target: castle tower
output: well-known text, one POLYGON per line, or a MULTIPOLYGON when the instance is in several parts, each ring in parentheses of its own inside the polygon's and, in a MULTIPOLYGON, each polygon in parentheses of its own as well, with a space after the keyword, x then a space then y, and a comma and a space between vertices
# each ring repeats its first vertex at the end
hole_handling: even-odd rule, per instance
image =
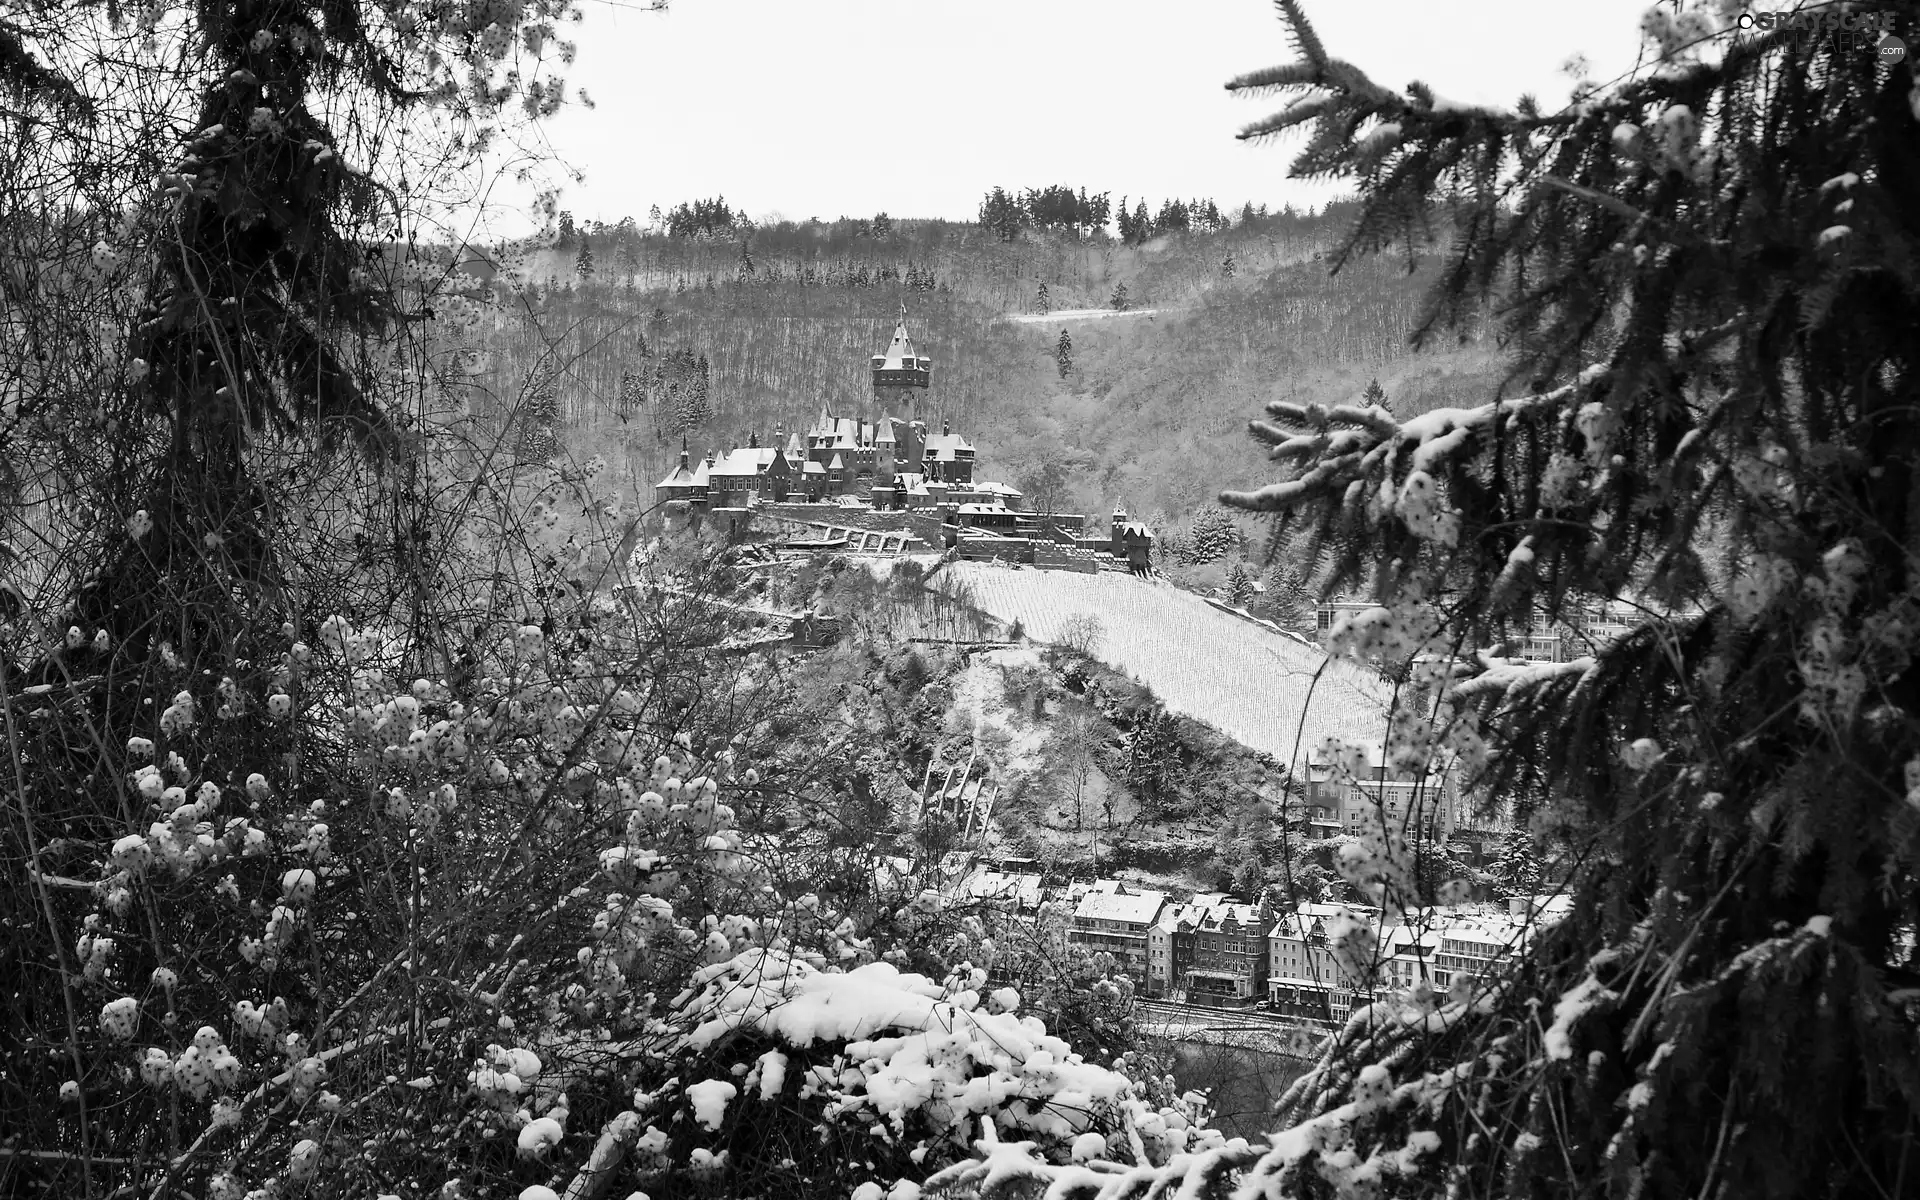
POLYGON ((917 352, 906 326, 906 304, 902 303, 898 323, 886 352, 871 357, 871 378, 876 411, 873 439, 876 460, 888 459, 893 461, 876 462, 876 476, 891 484, 898 470, 919 471, 924 437, 916 431, 912 408, 915 389, 924 390, 931 386, 931 360, 917 352))
POLYGON ((871 363, 872 386, 878 415, 883 419, 894 414, 896 405, 903 414, 910 414, 914 389, 924 390, 930 387, 930 359, 917 353, 906 328, 906 307, 903 301, 899 320, 890 343, 885 353, 872 356, 871 363))

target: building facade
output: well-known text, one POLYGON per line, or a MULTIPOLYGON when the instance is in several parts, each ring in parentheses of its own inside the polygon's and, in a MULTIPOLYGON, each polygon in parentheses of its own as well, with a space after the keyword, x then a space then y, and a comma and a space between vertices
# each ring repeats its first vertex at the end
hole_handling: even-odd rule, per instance
POLYGON ((1274 923, 1272 911, 1259 906, 1225 900, 1205 908, 1198 923, 1192 927, 1193 959, 1185 974, 1188 1002, 1224 1006, 1251 1005, 1266 997, 1270 958, 1268 938, 1274 923))
POLYGON ((1118 968, 1141 986, 1148 981, 1150 961, 1149 931, 1157 921, 1167 901, 1164 893, 1151 890, 1128 890, 1124 884, 1115 884, 1113 890, 1091 890, 1082 896, 1075 908, 1067 936, 1069 944, 1112 955, 1118 968))

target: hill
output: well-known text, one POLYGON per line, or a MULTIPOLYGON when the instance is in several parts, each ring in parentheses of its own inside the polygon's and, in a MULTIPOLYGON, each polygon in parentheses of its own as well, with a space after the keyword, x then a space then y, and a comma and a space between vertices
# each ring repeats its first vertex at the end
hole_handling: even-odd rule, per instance
POLYGON ((1378 678, 1356 666, 1328 658, 1322 651, 1231 615, 1172 585, 1111 572, 1090 575, 1009 567, 993 563, 952 562, 940 570, 929 582, 1044 643, 1071 639, 1068 622, 1091 615, 1099 626, 1089 653, 1150 687, 1170 710, 1199 719, 1280 764, 1295 764, 1304 752, 1327 737, 1366 741, 1382 736, 1388 695, 1378 678))
POLYGON ((1376 376, 1401 413, 1482 397, 1499 379, 1492 349, 1479 341, 1420 357, 1406 349, 1433 272, 1428 260, 1364 259, 1331 276, 1326 256, 1349 216, 1338 208, 1320 216, 1251 217, 1219 230, 1166 234, 1138 244, 1031 230, 1008 242, 975 224, 895 220, 884 237, 846 221, 731 231, 722 236, 582 235, 596 265, 587 279, 573 273, 577 251, 533 250, 492 275, 499 304, 486 319, 442 331, 466 356, 465 392, 486 433, 500 434, 527 397, 547 390, 558 413, 560 440, 576 458, 605 457, 642 511, 686 439, 695 453, 809 425, 824 404, 849 413, 869 403, 865 365, 906 303, 915 341, 935 359, 934 384, 919 407, 934 424, 947 419, 977 445, 985 476, 1006 480, 1067 510, 1103 514, 1118 499, 1158 528, 1176 529, 1220 489, 1263 481, 1263 461, 1246 442, 1245 425, 1270 398, 1351 398, 1376 376), (1158 309, 1120 322, 1099 316, 1122 284, 1134 309, 1158 309), (1063 330, 1071 341, 1071 370, 1062 373, 1055 354, 1063 330), (1036 312, 1039 283, 1048 284, 1050 312, 1036 312), (699 374, 698 402, 688 402, 687 372, 699 374))

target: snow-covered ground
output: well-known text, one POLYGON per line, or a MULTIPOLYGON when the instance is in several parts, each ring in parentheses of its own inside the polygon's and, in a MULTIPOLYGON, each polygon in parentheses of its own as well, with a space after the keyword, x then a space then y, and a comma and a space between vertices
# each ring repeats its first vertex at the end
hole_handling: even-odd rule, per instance
POLYGON ((1043 324, 1059 322, 1121 317, 1153 316, 1165 311, 1157 308, 1120 310, 1110 309, 1079 309, 1057 310, 1044 314, 1026 314, 1010 315, 1007 319, 1016 323, 1043 324))
POLYGON ((1032 723, 1016 722, 1006 700, 1006 671, 1040 666, 1040 656, 1034 649, 1014 647, 972 656, 955 688, 953 718, 972 730, 975 746, 981 748, 990 729, 1005 739, 1004 762, 998 763, 1004 780, 1014 780, 1039 770, 1047 737, 1046 728, 1032 723))
POLYGON ((1209 723, 1249 747, 1288 764, 1328 736, 1373 743, 1383 737, 1389 690, 1374 674, 1352 663, 1328 660, 1322 651, 1214 608, 1203 599, 1167 584, 1111 572, 1086 574, 959 561, 937 572, 930 582, 951 592, 963 588, 974 605, 1005 622, 1019 621, 1034 641, 1054 641, 1066 620, 1083 613, 1096 617, 1104 630, 1096 657, 1148 684, 1169 708, 1209 723), (1318 685, 1312 679, 1325 663, 1318 685))

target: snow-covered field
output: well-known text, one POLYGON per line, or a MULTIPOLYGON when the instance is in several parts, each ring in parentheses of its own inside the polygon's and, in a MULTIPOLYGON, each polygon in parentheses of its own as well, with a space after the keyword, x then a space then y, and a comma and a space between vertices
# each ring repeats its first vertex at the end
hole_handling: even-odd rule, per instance
POLYGON ((944 568, 930 581, 950 591, 966 589, 973 604, 1002 621, 1019 620, 1030 637, 1041 642, 1057 639, 1064 621, 1082 613, 1096 616, 1104 630, 1096 657, 1148 684, 1169 708, 1209 723, 1244 744, 1286 763, 1293 761, 1297 742, 1301 755, 1329 735, 1368 743, 1383 737, 1388 690, 1372 673, 1346 662, 1328 662, 1308 705, 1308 691, 1325 653, 1221 611, 1167 583, 1108 572, 1092 575, 959 561, 944 568))
POLYGON ((1045 324, 1063 321, 1073 321, 1119 317, 1153 316, 1164 310, 1157 309, 1131 309, 1123 311, 1107 308, 1103 309, 1077 309, 1057 310, 1044 314, 1026 314, 1010 315, 1007 319, 1016 323, 1045 324))

